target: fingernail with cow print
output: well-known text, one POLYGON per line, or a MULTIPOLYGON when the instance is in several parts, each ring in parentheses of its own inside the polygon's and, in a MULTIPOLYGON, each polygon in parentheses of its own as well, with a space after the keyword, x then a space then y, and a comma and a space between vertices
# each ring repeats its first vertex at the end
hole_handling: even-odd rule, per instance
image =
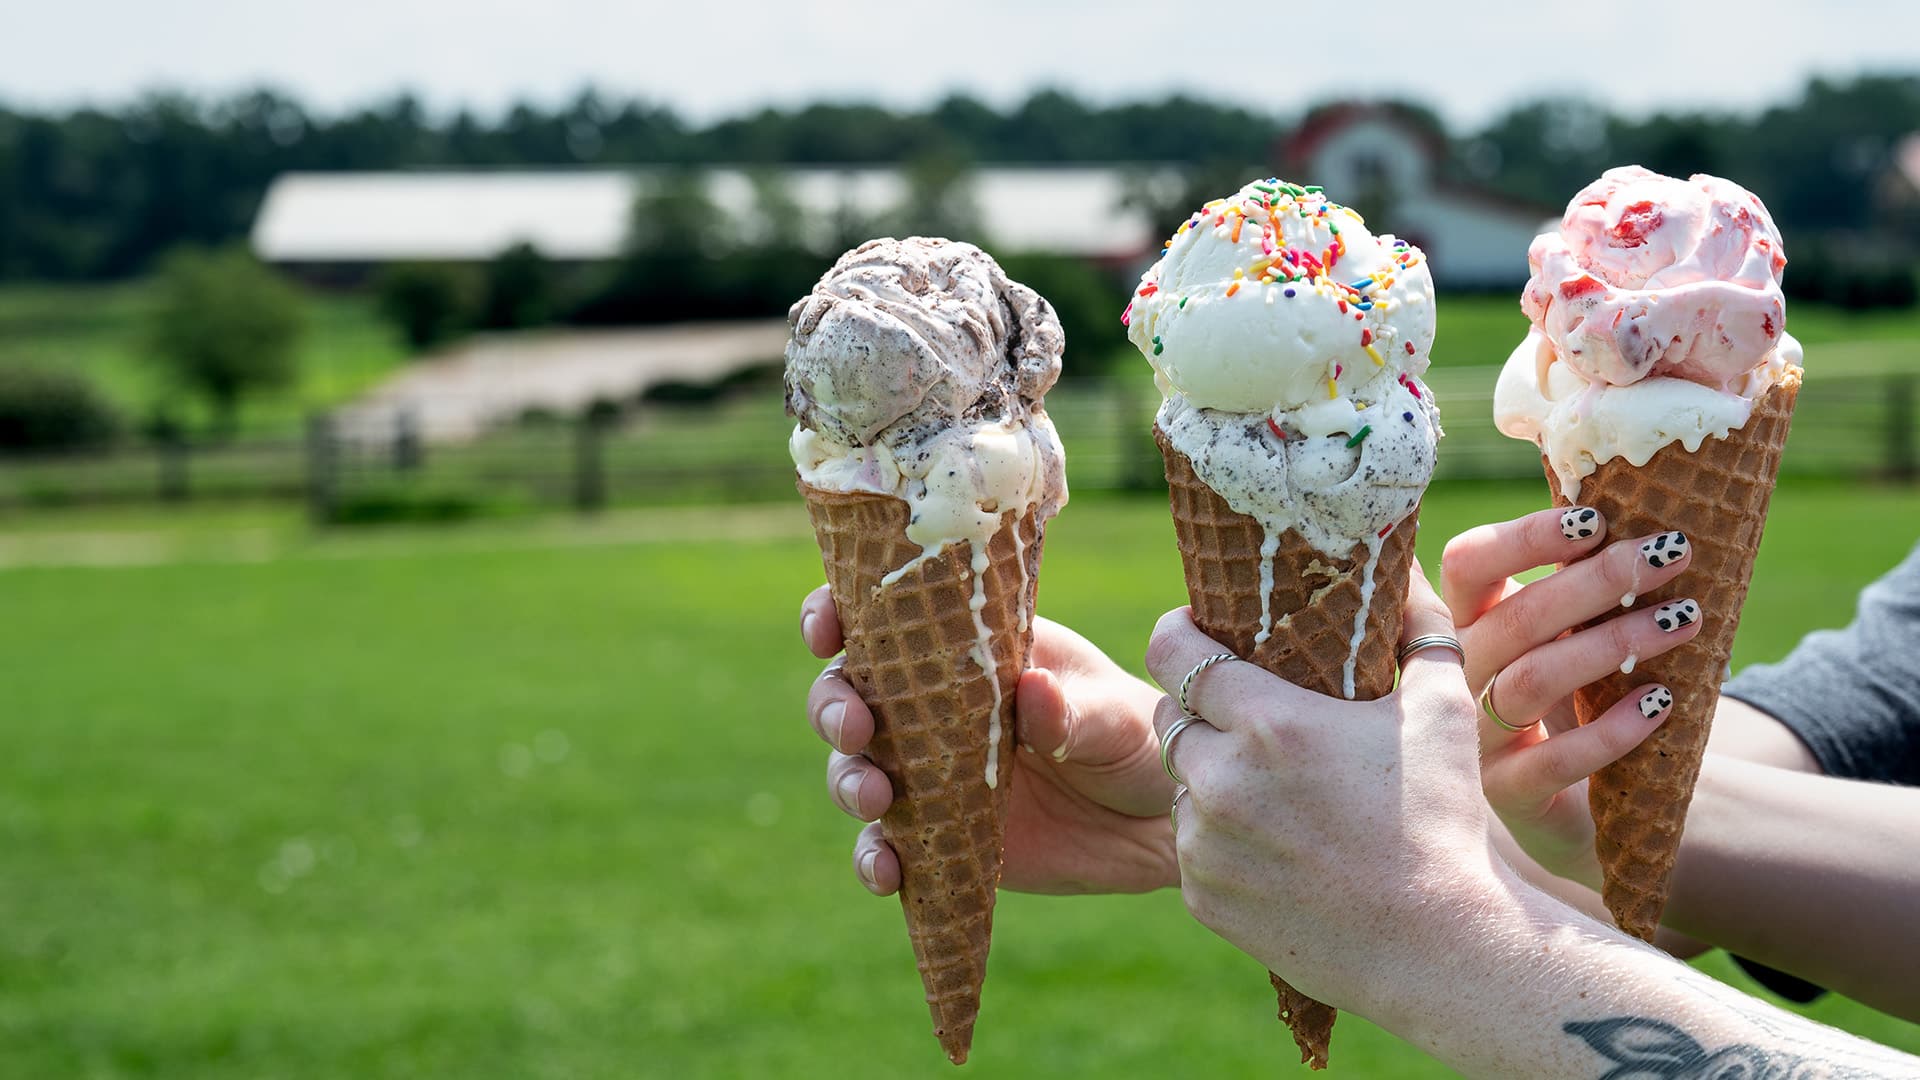
POLYGON ((1569 508, 1562 513, 1560 523, 1563 535, 1568 541, 1577 541, 1590 538, 1598 532, 1600 525, 1599 514, 1595 509, 1577 506, 1569 508))
POLYGON ((1683 558, 1690 550, 1689 542, 1683 533, 1677 530, 1660 534, 1645 541, 1640 545, 1640 554, 1653 569, 1661 569, 1683 558))
POLYGON ((1671 707, 1673 700, 1670 690, 1663 686, 1655 686, 1642 695, 1638 703, 1639 709, 1645 718, 1652 719, 1667 711, 1671 707))
POLYGON ((1682 599, 1660 605, 1654 612, 1654 619, 1658 628, 1665 632, 1675 632, 1700 620, 1702 610, 1694 599, 1682 599))

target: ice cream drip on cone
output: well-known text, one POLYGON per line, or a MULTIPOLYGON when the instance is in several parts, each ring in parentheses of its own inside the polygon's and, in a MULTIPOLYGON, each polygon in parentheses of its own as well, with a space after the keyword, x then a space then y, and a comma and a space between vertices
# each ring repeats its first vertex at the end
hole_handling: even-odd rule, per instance
MULTIPOLYGON (((1205 205, 1182 224, 1143 278, 1124 316, 1131 340, 1152 363, 1163 398, 1154 433, 1165 459, 1172 510, 1196 624, 1238 655, 1311 690, 1352 699, 1372 699, 1391 692, 1419 502, 1432 475, 1440 425, 1432 394, 1423 383, 1435 334, 1433 283, 1421 251, 1401 240, 1372 234, 1358 213, 1327 199, 1322 190, 1268 178, 1205 205)), ((1304 1061, 1324 1068, 1335 1011, 1300 993, 1274 974, 1275 989, 1304 1061)))

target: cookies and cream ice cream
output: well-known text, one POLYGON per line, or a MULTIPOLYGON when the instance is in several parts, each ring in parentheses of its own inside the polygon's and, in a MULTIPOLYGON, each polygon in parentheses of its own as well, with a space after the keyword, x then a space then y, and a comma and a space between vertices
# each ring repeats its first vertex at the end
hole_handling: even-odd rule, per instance
POLYGON ((1801 346, 1786 332, 1780 276, 1786 262, 1779 232, 1757 197, 1732 181, 1699 174, 1683 181, 1633 166, 1611 169, 1573 198, 1558 230, 1537 236, 1528 253, 1532 273, 1521 302, 1533 326, 1501 371, 1495 398, 1495 421, 1502 433, 1538 442, 1567 499, 1577 500, 1581 482, 1601 463, 1620 456, 1638 467, 1664 446, 1680 442, 1690 451, 1745 425, 1760 397, 1801 361, 1801 346))
MULTIPOLYGON (((1202 206, 1168 241, 1163 255, 1144 275, 1125 316, 1131 340, 1152 363, 1164 401, 1155 421, 1169 442, 1192 462, 1193 471, 1235 511, 1257 520, 1266 531, 1259 642, 1272 630, 1272 554, 1290 529, 1333 559, 1347 559, 1361 545, 1377 561, 1383 538, 1416 508, 1431 477, 1440 425, 1431 393, 1421 382, 1435 337, 1434 285, 1421 251, 1402 240, 1372 234, 1359 214, 1328 199, 1321 190, 1268 179, 1202 206)), ((1370 607, 1373 563, 1369 560, 1360 614, 1370 607)), ((1364 624, 1356 620, 1352 653, 1357 656, 1364 624)), ((1345 691, 1353 694, 1351 662, 1345 691)))
POLYGON ((992 258, 970 243, 916 237, 872 240, 845 254, 788 313, 792 334, 786 353, 787 410, 797 421, 789 446, 803 481, 820 488, 896 495, 914 504, 912 535, 931 552, 957 540, 985 541, 1007 510, 1039 504, 1047 518, 1066 501, 1063 456, 1041 398, 1059 377, 1064 341, 1058 318, 1043 297, 1009 278, 992 258))
MULTIPOLYGON (((907 537, 921 548, 920 557, 893 570, 882 584, 890 584, 953 545, 968 545, 980 638, 976 657, 997 688, 987 628, 980 619, 989 544, 1009 512, 1049 520, 1067 500, 1062 450, 1041 398, 1059 376, 1064 339, 1058 317, 1044 298, 1010 278, 993 259, 974 245, 939 238, 874 239, 844 254, 791 310, 785 374, 787 409, 797 420, 788 445, 803 484, 826 491, 891 495, 909 504, 907 537)), ((996 784, 997 753, 989 753, 987 784, 996 784)))

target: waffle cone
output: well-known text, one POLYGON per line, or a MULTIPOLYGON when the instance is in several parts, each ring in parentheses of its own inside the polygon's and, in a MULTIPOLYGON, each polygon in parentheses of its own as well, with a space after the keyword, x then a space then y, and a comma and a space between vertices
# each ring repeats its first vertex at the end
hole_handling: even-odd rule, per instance
POLYGON ((909 504, 891 496, 825 491, 801 483, 846 642, 845 675, 874 715, 875 734, 866 753, 891 781, 896 798, 880 824, 902 867, 901 901, 936 1035, 951 1061, 964 1064, 970 1049, 988 957, 1013 763, 1015 687, 1031 656, 1032 622, 1043 528, 1035 512, 1007 513, 988 546, 979 619, 990 633, 993 673, 978 660, 971 545, 951 544, 884 586, 882 580, 923 553, 907 535, 909 504))
MULTIPOLYGON (((1634 688, 1653 681, 1667 685, 1675 698, 1668 719, 1637 747, 1591 777, 1589 793, 1606 904, 1621 929, 1650 942, 1665 906, 1685 819, 1732 648, 1800 382, 1795 369, 1759 401, 1749 422, 1723 439, 1706 438, 1695 452, 1677 443, 1663 448, 1639 468, 1619 458, 1604 463, 1580 485, 1580 504, 1600 510, 1613 538, 1641 537, 1669 530, 1684 531, 1694 550, 1689 568, 1670 583, 1641 595, 1636 605, 1644 608, 1687 596, 1698 600, 1703 612, 1702 630, 1687 644, 1637 664, 1630 674, 1613 673, 1575 693, 1575 710, 1580 724, 1592 722, 1634 688)), ((1546 468, 1557 506, 1569 506, 1550 466, 1546 468)))
MULTIPOLYGON (((1344 558, 1329 558, 1292 529, 1282 534, 1273 561, 1270 637, 1258 643, 1261 617, 1260 589, 1264 528, 1252 517, 1236 512, 1196 474, 1189 459, 1156 426, 1155 437, 1165 460, 1171 509, 1196 626, 1236 654, 1297 685, 1331 696, 1343 697, 1351 657, 1354 700, 1371 700, 1388 694, 1394 688, 1406 590, 1414 556, 1415 516, 1410 516, 1386 536, 1374 574, 1374 591, 1364 617, 1361 613, 1368 551, 1360 544, 1344 558), (1351 645, 1357 620, 1364 618, 1364 635, 1356 656, 1351 645)), ((1292 989, 1278 974, 1269 973, 1279 1000, 1279 1018, 1287 1023, 1306 1063, 1324 1069, 1336 1010, 1292 989)))

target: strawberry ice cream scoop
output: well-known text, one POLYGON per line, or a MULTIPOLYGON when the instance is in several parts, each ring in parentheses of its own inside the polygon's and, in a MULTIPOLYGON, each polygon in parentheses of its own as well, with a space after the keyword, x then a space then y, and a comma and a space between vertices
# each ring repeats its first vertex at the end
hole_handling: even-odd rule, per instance
POLYGON ((1626 386, 1652 376, 1671 376, 1722 390, 1768 360, 1784 327, 1784 302, 1778 278, 1786 263, 1779 232, 1759 199, 1734 182, 1702 174, 1681 180, 1632 165, 1609 170, 1572 199, 1558 231, 1539 235, 1528 250, 1532 275, 1523 293, 1522 308, 1553 346, 1558 359, 1590 382, 1626 386))

